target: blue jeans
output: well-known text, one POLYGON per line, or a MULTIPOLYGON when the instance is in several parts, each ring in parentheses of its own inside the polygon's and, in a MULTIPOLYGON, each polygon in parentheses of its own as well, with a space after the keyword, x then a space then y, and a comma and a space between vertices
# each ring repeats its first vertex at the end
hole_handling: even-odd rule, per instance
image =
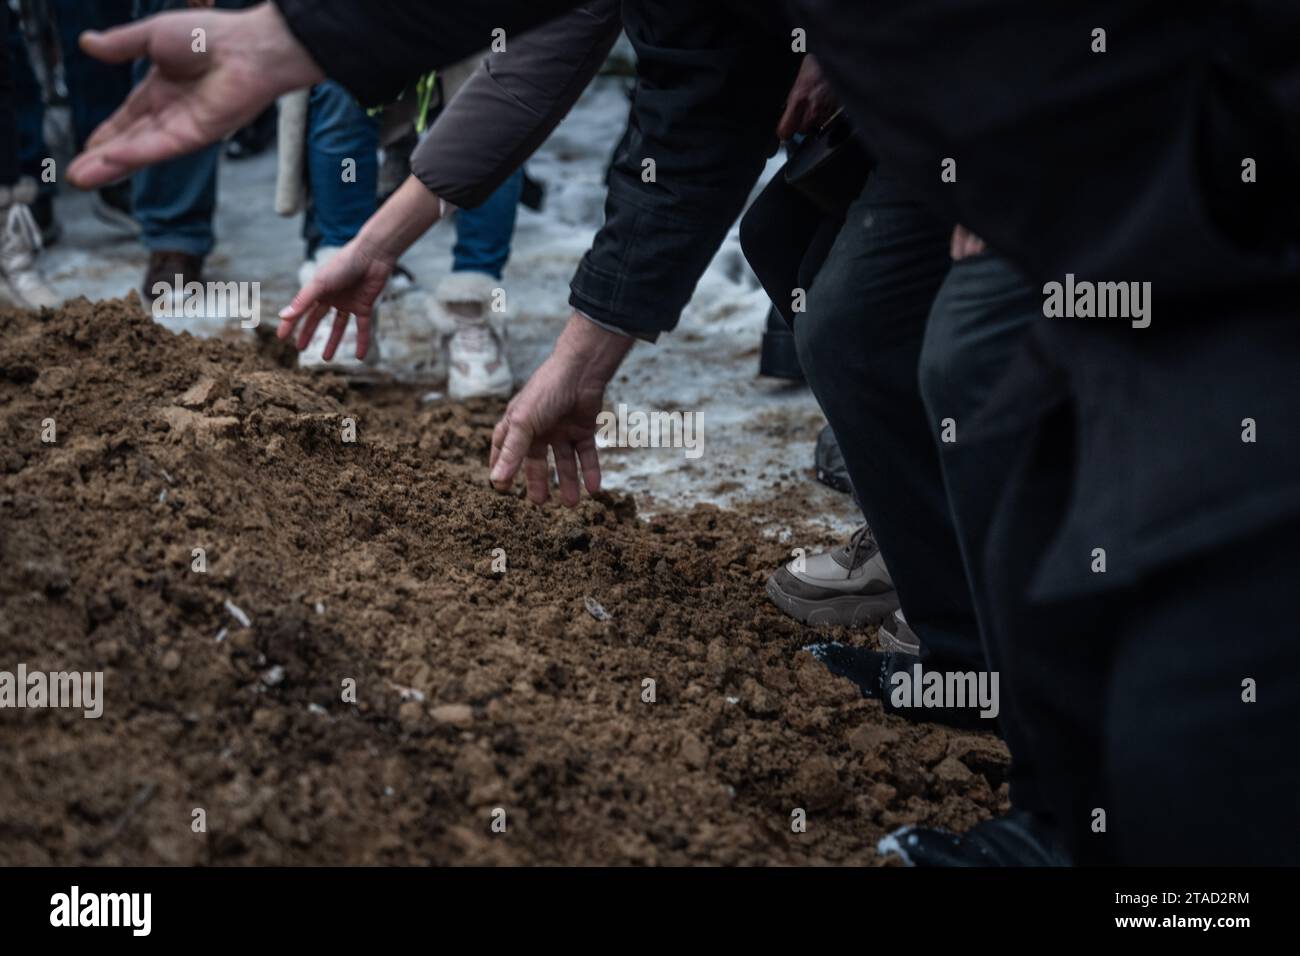
POLYGON ((377 154, 379 125, 342 86, 331 80, 313 86, 310 95, 307 129, 307 167, 312 199, 306 231, 311 235, 318 235, 323 246, 342 246, 353 238, 376 209, 379 167, 377 154), (344 175, 350 169, 344 165, 349 159, 355 163, 355 169, 344 175))
POLYGON ((495 278, 500 279, 509 257, 523 180, 522 170, 517 170, 479 208, 463 209, 456 213, 457 240, 453 248, 453 272, 470 271, 485 273, 495 278))
MULTIPOLYGON (((221 144, 216 144, 185 156, 139 170, 133 177, 133 210, 141 229, 141 242, 152 251, 169 250, 205 257, 215 244, 213 222, 217 193, 217 169, 221 144)), ((186 8, 185 0, 137 0, 137 16, 141 17, 166 10, 186 8)), ((141 60, 132 67, 137 82, 145 75, 150 65, 141 60)), ((237 0, 218 0, 217 6, 231 8, 247 5, 237 0)))

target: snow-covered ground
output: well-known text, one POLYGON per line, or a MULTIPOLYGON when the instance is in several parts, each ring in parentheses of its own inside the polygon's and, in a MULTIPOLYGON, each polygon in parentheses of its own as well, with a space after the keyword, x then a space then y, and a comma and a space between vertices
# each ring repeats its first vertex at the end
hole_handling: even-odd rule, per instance
MULTIPOLYGON (((655 345, 638 345, 608 392, 609 404, 625 403, 630 409, 695 411, 703 416, 704 452, 697 460, 687 460, 680 449, 608 449, 601 455, 608 486, 633 492, 646 512, 686 507, 696 503, 751 504, 761 520, 763 503, 781 496, 776 484, 796 482, 807 505, 799 509, 839 534, 860 520, 851 500, 810 480, 813 446, 823 420, 808 389, 757 377, 758 352, 768 302, 743 257, 734 227, 700 284, 676 331, 655 345)), ((541 363, 568 315, 568 281, 603 218, 605 164, 627 118, 623 80, 603 76, 587 91, 572 112, 529 163, 530 174, 547 184, 546 206, 540 214, 521 208, 505 285, 511 306, 510 357, 519 383, 541 363)), ((296 275, 303 255, 300 218, 280 218, 273 211, 275 151, 251 160, 222 163, 216 224, 218 244, 205 269, 209 280, 261 281, 263 321, 270 321, 297 289, 296 275)), ((146 254, 138 242, 115 238, 91 215, 89 197, 66 189, 57 202, 64 238, 44 256, 44 267, 55 289, 66 296, 116 297, 140 285, 146 254)), ((454 227, 442 222, 421 239, 402 261, 429 290, 449 269, 454 227)), ((238 334, 236 321, 178 320, 168 324, 198 334, 238 334)), ((783 525, 774 508, 772 531, 783 525)))

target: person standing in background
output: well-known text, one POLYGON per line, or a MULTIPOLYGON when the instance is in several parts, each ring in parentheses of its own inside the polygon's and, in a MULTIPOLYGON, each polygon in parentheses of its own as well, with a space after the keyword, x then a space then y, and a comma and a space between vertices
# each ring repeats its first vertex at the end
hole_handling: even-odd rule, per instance
MULTIPOLYGON (((83 149, 93 130, 121 105, 132 88, 131 67, 127 64, 106 64, 82 53, 77 38, 85 30, 104 30, 130 21, 135 0, 49 0, 44 10, 48 11, 57 38, 59 58, 67 88, 71 127, 71 147, 74 152, 83 149)), ((9 48, 12 78, 15 88, 21 171, 38 182, 38 196, 31 208, 45 245, 51 245, 60 237, 61 229, 55 216, 54 199, 58 191, 57 177, 44 176, 46 160, 53 155, 45 135, 45 94, 35 75, 19 19, 13 16, 4 39, 9 48)), ((140 230, 131 213, 130 182, 126 180, 99 188, 91 195, 92 214, 122 235, 134 238, 140 230)))
MULTIPOLYGON (((132 179, 132 207, 140 228, 141 241, 150 252, 141 292, 146 302, 156 299, 153 289, 158 282, 170 287, 179 280, 181 289, 190 282, 201 281, 204 262, 216 243, 213 222, 217 197, 217 174, 221 143, 214 143, 194 152, 140 169, 132 179)), ((244 0, 136 0, 135 19, 185 7, 214 7, 236 9, 250 5, 244 0)), ((149 67, 148 60, 140 60, 133 65, 133 75, 137 84, 146 77, 149 67)), ((173 290, 173 295, 179 297, 180 288, 173 290)))
MULTIPOLYGON (((37 258, 43 246, 40 230, 32 214, 31 207, 38 195, 36 179, 23 175, 20 162, 20 143, 12 46, 0 43, 0 230, 0 298, 24 308, 53 307, 61 301, 45 282, 37 267, 37 258)), ((0 2, 0 27, 5 37, 10 36, 12 15, 6 3, 0 2)))

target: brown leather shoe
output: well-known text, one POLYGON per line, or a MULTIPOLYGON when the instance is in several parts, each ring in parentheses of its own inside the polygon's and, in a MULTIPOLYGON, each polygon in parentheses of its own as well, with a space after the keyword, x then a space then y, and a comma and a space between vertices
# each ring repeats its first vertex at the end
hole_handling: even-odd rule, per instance
POLYGON ((142 295, 146 304, 155 301, 159 295, 168 293, 154 291, 159 283, 166 284, 173 298, 182 298, 185 284, 194 281, 201 281, 203 257, 173 250, 156 250, 151 252, 142 289, 142 295))

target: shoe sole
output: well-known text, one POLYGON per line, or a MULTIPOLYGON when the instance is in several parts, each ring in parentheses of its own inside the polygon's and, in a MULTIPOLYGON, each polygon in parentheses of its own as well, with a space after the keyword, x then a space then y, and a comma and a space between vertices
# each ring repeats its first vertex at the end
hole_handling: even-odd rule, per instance
POLYGON ((448 384, 447 393, 450 400, 454 402, 461 402, 476 398, 492 398, 505 399, 510 398, 514 390, 513 382, 507 383, 482 390, 466 389, 453 384, 450 375, 447 380, 448 384))
POLYGON ((896 595, 892 593, 877 595, 847 595, 840 597, 818 600, 802 599, 782 591, 773 578, 769 578, 765 589, 769 598, 783 611, 798 621, 812 626, 837 625, 852 628, 863 628, 879 624, 900 607, 896 595))
POLYGON ((881 628, 877 634, 883 651, 901 653, 916 656, 920 656, 920 642, 909 642, 881 628))

